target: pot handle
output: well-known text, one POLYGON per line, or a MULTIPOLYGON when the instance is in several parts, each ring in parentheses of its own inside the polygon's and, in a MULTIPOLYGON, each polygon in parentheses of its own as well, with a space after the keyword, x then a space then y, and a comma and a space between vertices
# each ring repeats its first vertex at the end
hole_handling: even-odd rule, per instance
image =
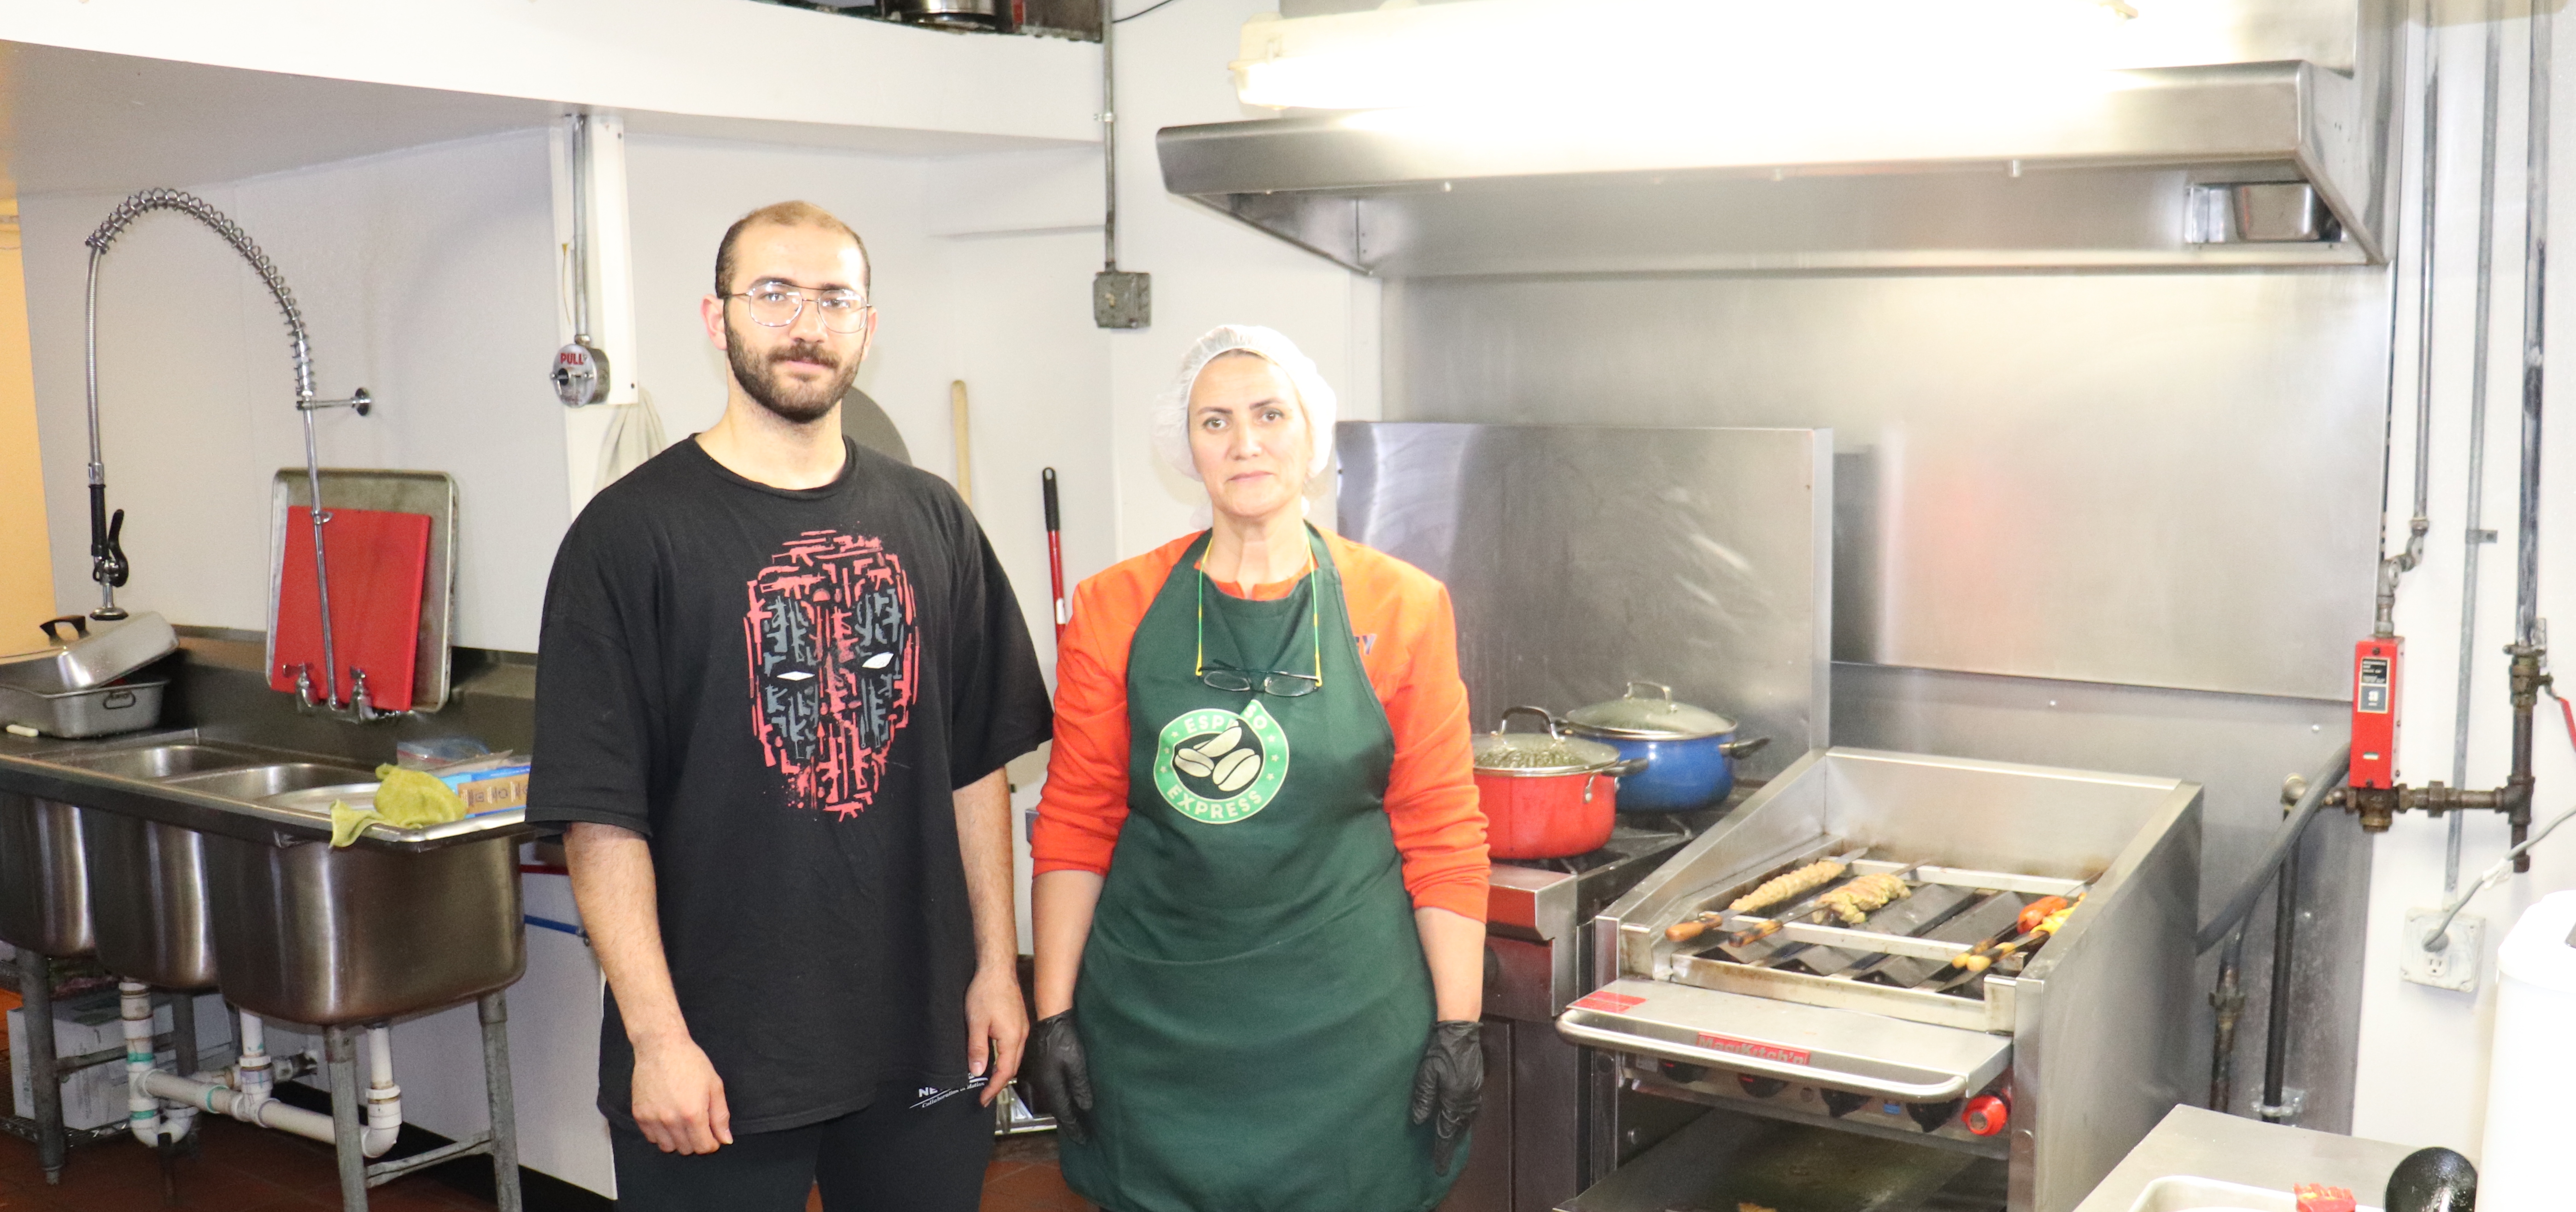
POLYGON ((1628 777, 1642 772, 1650 766, 1651 758, 1639 757, 1613 763, 1595 772, 1600 775, 1616 779, 1628 777))
POLYGON ((67 643, 59 636, 58 629, 61 624, 70 623, 74 627, 78 638, 87 639, 89 631, 85 617, 78 615, 69 615, 46 620, 38 625, 51 642, 57 645, 63 645, 67 643))
POLYGON ((1495 730, 1495 735, 1501 735, 1508 731, 1508 725, 1514 715, 1534 715, 1546 723, 1548 734, 1552 737, 1558 736, 1557 724, 1551 713, 1540 707, 1527 705, 1511 706, 1503 712, 1495 730))
POLYGON ((1765 737, 1754 737, 1746 739, 1724 742, 1720 747, 1731 759, 1739 759, 1759 750, 1768 744, 1771 738, 1765 737))
POLYGON ((1638 687, 1646 687, 1661 692, 1654 697, 1659 701, 1669 702, 1673 701, 1673 691, 1668 685, 1647 681, 1630 680, 1626 684, 1626 691, 1624 697, 1634 699, 1644 697, 1637 694, 1638 687))

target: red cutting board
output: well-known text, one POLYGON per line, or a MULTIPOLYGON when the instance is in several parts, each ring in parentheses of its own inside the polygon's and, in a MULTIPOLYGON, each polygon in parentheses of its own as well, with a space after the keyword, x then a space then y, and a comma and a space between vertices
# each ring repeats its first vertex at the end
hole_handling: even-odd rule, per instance
MULTIPOLYGON (((328 567, 334 647, 339 669, 337 695, 344 704, 350 696, 352 670, 366 671, 370 703, 382 710, 408 710, 413 704, 421 597, 427 565, 432 518, 422 514, 340 508, 330 510, 323 528, 328 567)), ((271 689, 293 691, 297 665, 311 666, 316 696, 323 695, 323 651, 314 570, 311 510, 298 505, 289 509, 278 597, 271 689)))

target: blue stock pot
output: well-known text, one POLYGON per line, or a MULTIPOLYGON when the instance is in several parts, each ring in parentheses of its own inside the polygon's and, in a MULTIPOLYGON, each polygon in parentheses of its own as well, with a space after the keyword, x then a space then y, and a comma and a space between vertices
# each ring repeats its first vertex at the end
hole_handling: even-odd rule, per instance
POLYGON ((1704 708, 1676 702, 1668 685, 1631 681, 1623 697, 1577 709, 1565 716, 1569 733, 1611 745, 1623 759, 1644 759, 1645 768, 1620 779, 1617 806, 1620 812, 1674 812, 1701 809, 1721 802, 1734 787, 1734 760, 1760 748, 1769 738, 1736 739, 1737 722, 1704 708))

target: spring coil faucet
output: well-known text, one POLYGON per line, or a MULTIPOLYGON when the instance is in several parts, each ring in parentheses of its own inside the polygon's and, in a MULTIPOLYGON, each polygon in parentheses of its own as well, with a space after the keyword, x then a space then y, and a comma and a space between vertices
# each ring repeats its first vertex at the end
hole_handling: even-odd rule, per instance
MULTIPOLYGON (((314 411, 345 406, 364 417, 374 402, 362 387, 344 400, 315 399, 308 333, 301 312, 280 270, 237 224, 201 198, 180 190, 157 188, 140 191, 122 200, 84 242, 90 250, 85 307, 87 415, 89 444, 87 471, 94 580, 101 586, 101 605, 90 613, 95 620, 118 620, 128 616, 115 602, 115 589, 127 582, 131 567, 120 544, 124 510, 108 511, 101 439, 97 363, 97 312, 100 265, 109 248, 139 217, 156 210, 170 210, 196 218, 239 253, 267 286, 283 315, 288 331, 296 384, 296 407, 302 416, 311 511, 317 593, 324 658, 322 703, 336 708, 344 703, 338 691, 323 530, 330 517, 322 508, 314 411)), ((371 714, 363 703, 355 703, 362 715, 371 714)))

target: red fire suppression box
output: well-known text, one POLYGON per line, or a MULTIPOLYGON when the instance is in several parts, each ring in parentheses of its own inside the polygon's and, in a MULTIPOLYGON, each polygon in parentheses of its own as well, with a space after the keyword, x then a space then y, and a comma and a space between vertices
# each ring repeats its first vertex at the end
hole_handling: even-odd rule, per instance
POLYGON ((2402 638, 2368 639, 2355 645, 2349 785, 2358 788, 2388 788, 2396 786, 2395 757, 2398 723, 2396 701, 2401 660, 2402 638))

